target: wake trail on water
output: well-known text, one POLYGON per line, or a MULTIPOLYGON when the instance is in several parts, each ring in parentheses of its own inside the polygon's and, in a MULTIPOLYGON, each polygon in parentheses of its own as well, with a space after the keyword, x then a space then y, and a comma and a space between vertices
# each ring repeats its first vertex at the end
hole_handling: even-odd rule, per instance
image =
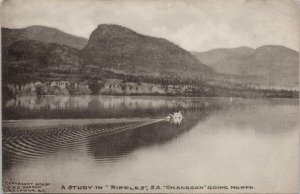
POLYGON ((139 122, 136 118, 134 121, 111 123, 99 124, 93 121, 92 125, 80 126, 59 126, 51 128, 36 130, 14 130, 10 131, 8 130, 4 131, 2 137, 4 154, 13 155, 15 160, 31 159, 35 159, 43 157, 54 153, 62 149, 71 149, 77 147, 75 146, 83 145, 97 138, 102 136, 106 136, 115 134, 129 130, 137 129, 141 127, 161 122, 165 120, 165 118, 161 118, 157 119, 141 119, 139 122))

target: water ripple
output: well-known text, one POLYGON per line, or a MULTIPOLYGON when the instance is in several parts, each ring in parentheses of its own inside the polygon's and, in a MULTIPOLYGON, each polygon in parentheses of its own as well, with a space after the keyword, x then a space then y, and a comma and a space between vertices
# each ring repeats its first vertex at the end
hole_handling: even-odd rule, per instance
POLYGON ((56 153, 63 149, 70 150, 75 148, 78 146, 85 145, 90 142, 99 137, 113 134, 132 129, 135 129, 143 126, 162 121, 164 119, 152 119, 146 120, 144 119, 140 121, 109 123, 105 123, 95 124, 83 126, 68 126, 64 127, 62 126, 54 127, 43 129, 29 129, 25 130, 7 129, 3 131, 3 152, 4 160, 9 161, 10 164, 14 164, 26 161, 30 161, 46 157, 56 153))

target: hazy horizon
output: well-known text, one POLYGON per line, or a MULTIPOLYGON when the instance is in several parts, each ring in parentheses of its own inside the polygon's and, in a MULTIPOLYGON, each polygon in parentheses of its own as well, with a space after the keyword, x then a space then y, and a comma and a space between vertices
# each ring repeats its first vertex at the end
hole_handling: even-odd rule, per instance
POLYGON ((97 1, 90 1, 76 0, 72 1, 64 0, 51 0, 47 1, 33 0, 21 1, 23 0, 10 0, 2 2, 2 26, 9 28, 22 28, 35 25, 57 28, 63 32, 88 39, 93 30, 100 24, 113 24, 125 26, 141 34, 168 39, 176 44, 189 51, 202 52, 214 49, 223 48, 249 47, 254 49, 266 45, 280 45, 294 50, 299 52, 299 17, 298 8, 295 1, 289 0, 284 1, 276 0, 253 1, 241 0, 224 1, 204 0, 200 1, 190 0, 161 1, 147 0, 143 1, 131 0, 122 1, 118 0, 106 1, 101 0, 97 1))

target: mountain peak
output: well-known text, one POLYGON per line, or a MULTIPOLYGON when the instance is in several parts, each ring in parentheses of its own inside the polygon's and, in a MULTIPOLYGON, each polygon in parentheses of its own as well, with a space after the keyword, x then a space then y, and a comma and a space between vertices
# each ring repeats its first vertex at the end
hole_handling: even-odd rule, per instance
POLYGON ((59 30, 53 27, 49 27, 41 25, 32 25, 24 28, 27 29, 52 29, 59 30))
POLYGON ((131 30, 128 28, 120 25, 114 24, 99 24, 96 29, 102 28, 103 29, 107 28, 110 29, 117 28, 122 29, 126 29, 131 30))
POLYGON ((111 36, 118 36, 126 34, 132 34, 136 35, 138 34, 134 31, 130 29, 123 26, 118 25, 114 24, 100 24, 93 32, 92 34, 94 35, 97 34, 98 36, 101 35, 107 35, 109 34, 111 36))
POLYGON ((107 24, 101 24, 93 31, 86 46, 83 49, 83 58, 85 64, 92 64, 103 68, 115 70, 124 74, 146 74, 150 77, 154 77, 162 74, 177 75, 183 77, 193 76, 199 78, 199 75, 208 76, 213 74, 213 71, 205 65, 201 63, 187 51, 172 43, 164 39, 140 34, 128 28, 119 25, 107 24), (188 74, 186 69, 189 69, 188 74))
POLYGON ((299 57, 299 53, 296 51, 292 49, 279 45, 265 45, 260 47, 255 50, 254 57, 266 60, 265 57, 268 56, 273 56, 269 59, 276 60, 283 60, 283 58, 291 59, 292 58, 297 58, 299 57))
POLYGON ((276 52, 290 52, 295 54, 299 53, 298 52, 294 50, 281 45, 263 45, 265 46, 258 47, 256 50, 256 52, 269 52, 267 51, 271 52, 269 51, 276 52))

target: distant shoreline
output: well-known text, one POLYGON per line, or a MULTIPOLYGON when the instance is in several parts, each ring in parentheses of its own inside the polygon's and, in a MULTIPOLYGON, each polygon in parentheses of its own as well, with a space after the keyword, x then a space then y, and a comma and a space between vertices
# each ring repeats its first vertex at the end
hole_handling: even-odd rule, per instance
POLYGON ((242 96, 195 96, 177 95, 164 95, 152 94, 148 95, 142 94, 133 94, 129 95, 115 94, 88 94, 70 95, 26 95, 20 94, 22 95, 16 95, 12 97, 6 97, 6 99, 11 99, 16 97, 29 96, 45 97, 58 96, 67 96, 71 97, 82 96, 112 96, 110 97, 118 96, 123 97, 121 96, 128 97, 164 97, 183 98, 232 98, 251 99, 299 99, 299 94, 298 96, 290 97, 284 97, 286 96, 278 97, 273 97, 255 96, 250 97, 242 96))

